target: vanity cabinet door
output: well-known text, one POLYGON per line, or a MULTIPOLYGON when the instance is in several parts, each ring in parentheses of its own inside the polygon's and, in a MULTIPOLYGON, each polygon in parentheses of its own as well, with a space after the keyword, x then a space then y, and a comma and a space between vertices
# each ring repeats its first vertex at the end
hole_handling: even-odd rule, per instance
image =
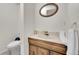
POLYGON ((49 55, 49 50, 42 48, 38 47, 38 55, 49 55))
POLYGON ((65 45, 52 42, 44 41, 42 40, 29 38, 28 42, 29 40, 29 54, 32 55, 66 55, 67 47, 66 45, 65 47, 65 45))
POLYGON ((52 51, 50 51, 50 55, 62 55, 62 54, 52 51))
POLYGON ((30 45, 29 48, 29 55, 37 55, 37 47, 33 45, 30 45))

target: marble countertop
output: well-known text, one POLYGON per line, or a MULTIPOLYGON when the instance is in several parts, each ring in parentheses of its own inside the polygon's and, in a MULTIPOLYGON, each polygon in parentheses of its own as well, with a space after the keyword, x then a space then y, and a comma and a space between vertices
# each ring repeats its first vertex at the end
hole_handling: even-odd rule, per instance
POLYGON ((57 35, 52 35, 54 36, 50 35, 49 36, 43 35, 35 35, 33 34, 28 37, 30 38, 35 38, 33 39, 43 40, 51 42, 53 42, 66 45, 65 43, 61 41, 59 36, 57 35))

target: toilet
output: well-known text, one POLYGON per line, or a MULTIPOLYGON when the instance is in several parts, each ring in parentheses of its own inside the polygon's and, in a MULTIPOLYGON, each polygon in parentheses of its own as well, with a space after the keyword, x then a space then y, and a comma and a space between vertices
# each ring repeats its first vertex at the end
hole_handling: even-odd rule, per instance
POLYGON ((20 48, 21 50, 20 45, 20 41, 11 41, 13 42, 9 43, 7 47, 9 52, 9 55, 20 55, 20 48))

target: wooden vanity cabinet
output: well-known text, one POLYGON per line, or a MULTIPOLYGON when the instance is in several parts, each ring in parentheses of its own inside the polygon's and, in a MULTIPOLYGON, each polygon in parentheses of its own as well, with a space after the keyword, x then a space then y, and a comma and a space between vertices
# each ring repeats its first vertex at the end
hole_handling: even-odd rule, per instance
POLYGON ((48 55, 49 53, 49 51, 43 48, 38 47, 33 45, 30 45, 29 48, 29 54, 32 55, 48 55))
POLYGON ((33 45, 30 45, 29 48, 29 54, 32 55, 37 55, 38 54, 37 51, 37 47, 33 45))
POLYGON ((62 55, 62 54, 52 51, 51 50, 49 54, 52 55, 62 55))
POLYGON ((37 50, 39 56, 40 55, 48 55, 49 53, 50 52, 46 49, 39 47, 38 48, 38 52, 37 50))
POLYGON ((29 38, 28 42, 29 40, 29 55, 66 55, 67 47, 66 45, 52 42, 44 41, 45 40, 40 40, 32 38, 29 37, 28 40, 29 38))

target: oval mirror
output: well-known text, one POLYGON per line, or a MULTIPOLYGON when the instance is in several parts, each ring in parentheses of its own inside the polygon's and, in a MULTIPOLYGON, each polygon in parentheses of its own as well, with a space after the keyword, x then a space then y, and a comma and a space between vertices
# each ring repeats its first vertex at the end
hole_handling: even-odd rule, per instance
POLYGON ((47 3, 49 4, 45 4, 44 7, 43 5, 39 11, 40 15, 44 17, 48 17, 52 16, 56 14, 58 10, 58 5, 54 3, 47 3))

